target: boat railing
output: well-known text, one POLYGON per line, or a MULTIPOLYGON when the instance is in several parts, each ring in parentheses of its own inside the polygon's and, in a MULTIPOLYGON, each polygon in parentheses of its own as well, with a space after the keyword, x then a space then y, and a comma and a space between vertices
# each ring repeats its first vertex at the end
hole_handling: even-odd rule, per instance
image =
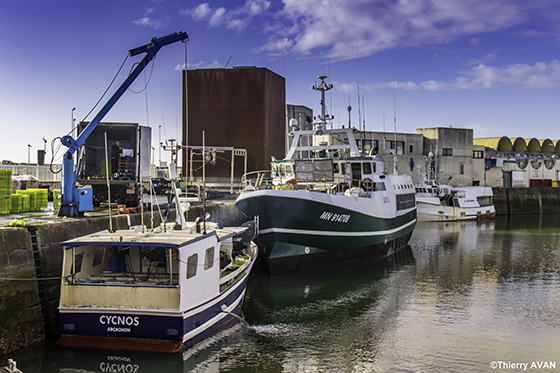
POLYGON ((273 181, 270 170, 265 170, 263 171, 255 171, 244 174, 241 179, 241 190, 245 191, 249 190, 268 189, 273 189, 273 181))
POLYGON ((330 178, 325 175, 323 177, 315 171, 303 172, 299 170, 297 178, 293 173, 287 174, 283 174, 279 173, 273 176, 269 169, 264 171, 255 171, 244 174, 241 179, 241 191, 248 191, 266 189, 299 190, 309 190, 322 191, 333 194, 343 193, 348 187, 348 180, 343 177, 338 177, 330 178))

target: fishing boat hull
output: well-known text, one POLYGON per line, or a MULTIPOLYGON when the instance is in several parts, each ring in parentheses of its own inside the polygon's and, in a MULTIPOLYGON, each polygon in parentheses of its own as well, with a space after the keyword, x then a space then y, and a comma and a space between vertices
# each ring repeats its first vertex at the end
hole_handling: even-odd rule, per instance
POLYGON ((440 204, 436 204, 428 202, 424 202, 421 197, 416 197, 417 207, 418 221, 425 221, 429 222, 440 221, 467 221, 489 219, 494 219, 496 215, 495 209, 493 205, 478 207, 463 207, 443 206, 440 204))
POLYGON ((390 198, 384 193, 370 199, 308 191, 259 190, 243 193, 234 204, 242 213, 251 218, 255 216, 259 216, 259 235, 255 242, 259 245, 270 274, 312 270, 330 265, 355 262, 368 258, 380 258, 393 254, 408 243, 416 222, 416 208, 409 208, 395 213, 394 208, 389 208, 390 198))
POLYGON ((240 312, 246 289, 250 268, 246 275, 225 293, 194 309, 183 312, 138 309, 86 307, 59 307, 60 332, 61 338, 56 344, 67 347, 115 349, 121 350, 159 352, 170 353, 178 351, 190 345, 235 319, 234 315, 240 312), (226 304, 227 313, 223 311, 226 304))

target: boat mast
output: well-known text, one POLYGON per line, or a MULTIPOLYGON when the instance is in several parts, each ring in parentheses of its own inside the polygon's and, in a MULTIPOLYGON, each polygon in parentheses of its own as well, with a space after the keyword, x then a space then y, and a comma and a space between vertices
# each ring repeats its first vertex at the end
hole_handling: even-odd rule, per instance
POLYGON ((328 84, 324 81, 328 76, 318 76, 317 78, 321 80, 320 85, 313 85, 311 89, 321 92, 321 103, 320 101, 321 109, 321 114, 318 118, 317 127, 317 133, 322 132, 321 124, 325 124, 328 120, 332 120, 332 117, 328 115, 326 111, 325 96, 325 92, 333 88, 333 84, 328 84))

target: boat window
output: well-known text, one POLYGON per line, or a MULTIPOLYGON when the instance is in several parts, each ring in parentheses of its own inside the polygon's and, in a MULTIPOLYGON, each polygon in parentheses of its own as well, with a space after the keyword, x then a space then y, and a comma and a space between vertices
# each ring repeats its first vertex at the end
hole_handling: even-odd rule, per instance
POLYGON ((293 165, 289 164, 287 165, 286 166, 286 176, 291 177, 292 175, 292 166, 293 165))
POLYGON ((334 163, 333 166, 333 172, 335 173, 339 173, 340 169, 339 171, 339 165, 338 163, 334 163))
POLYGON ((362 163, 362 170, 363 174, 370 174, 372 173, 372 169, 371 164, 370 162, 364 162, 366 163, 362 163))
POLYGON ((92 266, 94 267, 99 265, 103 262, 103 258, 105 253, 105 247, 101 246, 102 247, 98 247, 95 249, 94 256, 92 266))
POLYGON ((372 164, 373 168, 373 173, 375 174, 377 172, 376 169, 376 163, 375 162, 372 164))
POLYGON ((480 206, 489 206, 493 204, 492 200, 492 196, 477 196, 477 200, 480 206))
POLYGON ((400 210, 407 209, 415 207, 415 196, 414 192, 409 194, 397 194, 396 196, 397 206, 397 210, 400 210))
POLYGON ((280 165, 279 167, 280 171, 280 176, 284 176, 285 174, 284 169, 284 165, 280 165))
POLYGON ((214 259, 214 247, 210 247, 206 249, 205 254, 205 263, 204 268, 205 270, 209 269, 213 267, 214 259))
POLYGON ((352 181, 352 186, 359 187, 361 183, 361 167, 360 163, 351 163, 352 181))
POLYGON ((72 264, 72 268, 71 273, 72 273, 76 274, 80 272, 82 268, 84 253, 80 253, 80 254, 75 255, 74 260, 72 264), (75 263, 75 267, 74 269, 74 265, 75 263))
POLYGON ((187 262, 187 269, 186 278, 188 279, 193 277, 196 275, 198 262, 198 254, 194 254, 188 257, 187 262))

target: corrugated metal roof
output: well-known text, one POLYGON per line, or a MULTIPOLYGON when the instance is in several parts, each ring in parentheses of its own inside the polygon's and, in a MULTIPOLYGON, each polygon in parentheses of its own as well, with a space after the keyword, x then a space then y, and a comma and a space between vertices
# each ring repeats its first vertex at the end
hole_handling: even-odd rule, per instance
POLYGON ((551 153, 560 153, 560 140, 542 139, 538 139, 534 138, 526 139, 522 137, 516 137, 510 138, 506 136, 499 137, 477 138, 473 139, 473 145, 486 147, 501 151, 525 151, 551 153))
POLYGON ((505 136, 501 136, 503 137, 499 137, 481 138, 473 139, 473 145, 478 145, 496 149, 497 150, 508 151, 512 149, 512 144, 509 138, 505 136))

